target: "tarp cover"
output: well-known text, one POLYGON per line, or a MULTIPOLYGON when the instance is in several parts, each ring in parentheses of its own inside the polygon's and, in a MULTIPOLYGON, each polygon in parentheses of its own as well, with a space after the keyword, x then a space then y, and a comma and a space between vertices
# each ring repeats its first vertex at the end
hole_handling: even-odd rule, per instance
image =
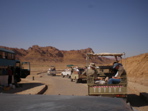
POLYGON ((126 54, 123 53, 88 53, 87 56, 122 56, 126 54))
POLYGON ((71 65, 67 65, 67 67, 71 67, 75 65, 69 64, 71 65))

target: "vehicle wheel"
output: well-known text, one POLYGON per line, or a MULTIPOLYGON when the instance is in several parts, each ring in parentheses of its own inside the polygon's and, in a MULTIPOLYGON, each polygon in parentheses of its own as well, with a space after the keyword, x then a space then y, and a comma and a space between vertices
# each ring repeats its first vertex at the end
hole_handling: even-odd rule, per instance
POLYGON ((79 80, 77 79, 75 79, 75 83, 79 83, 79 80))
POLYGON ((83 80, 81 79, 79 79, 79 83, 83 83, 83 80))
POLYGON ((133 111, 139 111, 135 109, 131 106, 130 102, 127 102, 127 104, 132 110, 133 111))
POLYGON ((56 76, 56 74, 52 74, 52 76, 56 76))
POLYGON ((122 99, 127 103, 129 102, 126 96, 125 98, 122 99))

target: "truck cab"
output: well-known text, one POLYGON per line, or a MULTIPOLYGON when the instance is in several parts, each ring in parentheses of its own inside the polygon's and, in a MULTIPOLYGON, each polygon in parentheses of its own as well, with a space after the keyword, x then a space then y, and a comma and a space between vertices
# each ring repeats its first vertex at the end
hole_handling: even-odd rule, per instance
POLYGON ((31 70, 30 66, 30 62, 21 62, 17 60, 16 61, 15 65, 16 63, 15 67, 15 71, 14 78, 16 82, 20 82, 21 80, 21 78, 26 78, 29 74, 30 76, 30 70, 31 70))

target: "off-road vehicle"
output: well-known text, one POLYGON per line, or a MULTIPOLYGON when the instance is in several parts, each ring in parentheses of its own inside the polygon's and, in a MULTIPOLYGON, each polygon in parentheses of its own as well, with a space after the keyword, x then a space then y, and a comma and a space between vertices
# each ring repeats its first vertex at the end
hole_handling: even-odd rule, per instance
MULTIPOLYGON (((127 94, 127 76, 126 76, 122 78, 121 77, 121 82, 118 84, 108 84, 107 82, 103 84, 100 84, 96 83, 93 77, 87 76, 88 93, 88 95, 93 96, 105 96, 116 97, 125 98, 126 100, 127 94)), ((100 77, 104 78, 108 77, 110 78, 115 75, 115 72, 113 68, 113 65, 105 65, 101 66, 97 66, 100 68, 97 68, 98 72, 100 76, 100 77)), ((89 53, 86 55, 87 59, 86 58, 88 65, 89 63, 91 58, 95 58, 96 56, 96 58, 104 56, 113 56, 115 57, 115 61, 119 63, 118 58, 122 59, 122 55, 123 57, 124 53, 100 53, 96 54, 92 53, 89 53)))

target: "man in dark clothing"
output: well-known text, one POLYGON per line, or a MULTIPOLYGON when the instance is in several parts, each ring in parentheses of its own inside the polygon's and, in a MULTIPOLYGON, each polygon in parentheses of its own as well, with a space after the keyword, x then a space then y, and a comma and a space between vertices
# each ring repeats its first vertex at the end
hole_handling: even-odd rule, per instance
POLYGON ((8 77, 8 87, 12 82, 12 78, 13 72, 11 68, 12 67, 8 67, 7 71, 8 77))

